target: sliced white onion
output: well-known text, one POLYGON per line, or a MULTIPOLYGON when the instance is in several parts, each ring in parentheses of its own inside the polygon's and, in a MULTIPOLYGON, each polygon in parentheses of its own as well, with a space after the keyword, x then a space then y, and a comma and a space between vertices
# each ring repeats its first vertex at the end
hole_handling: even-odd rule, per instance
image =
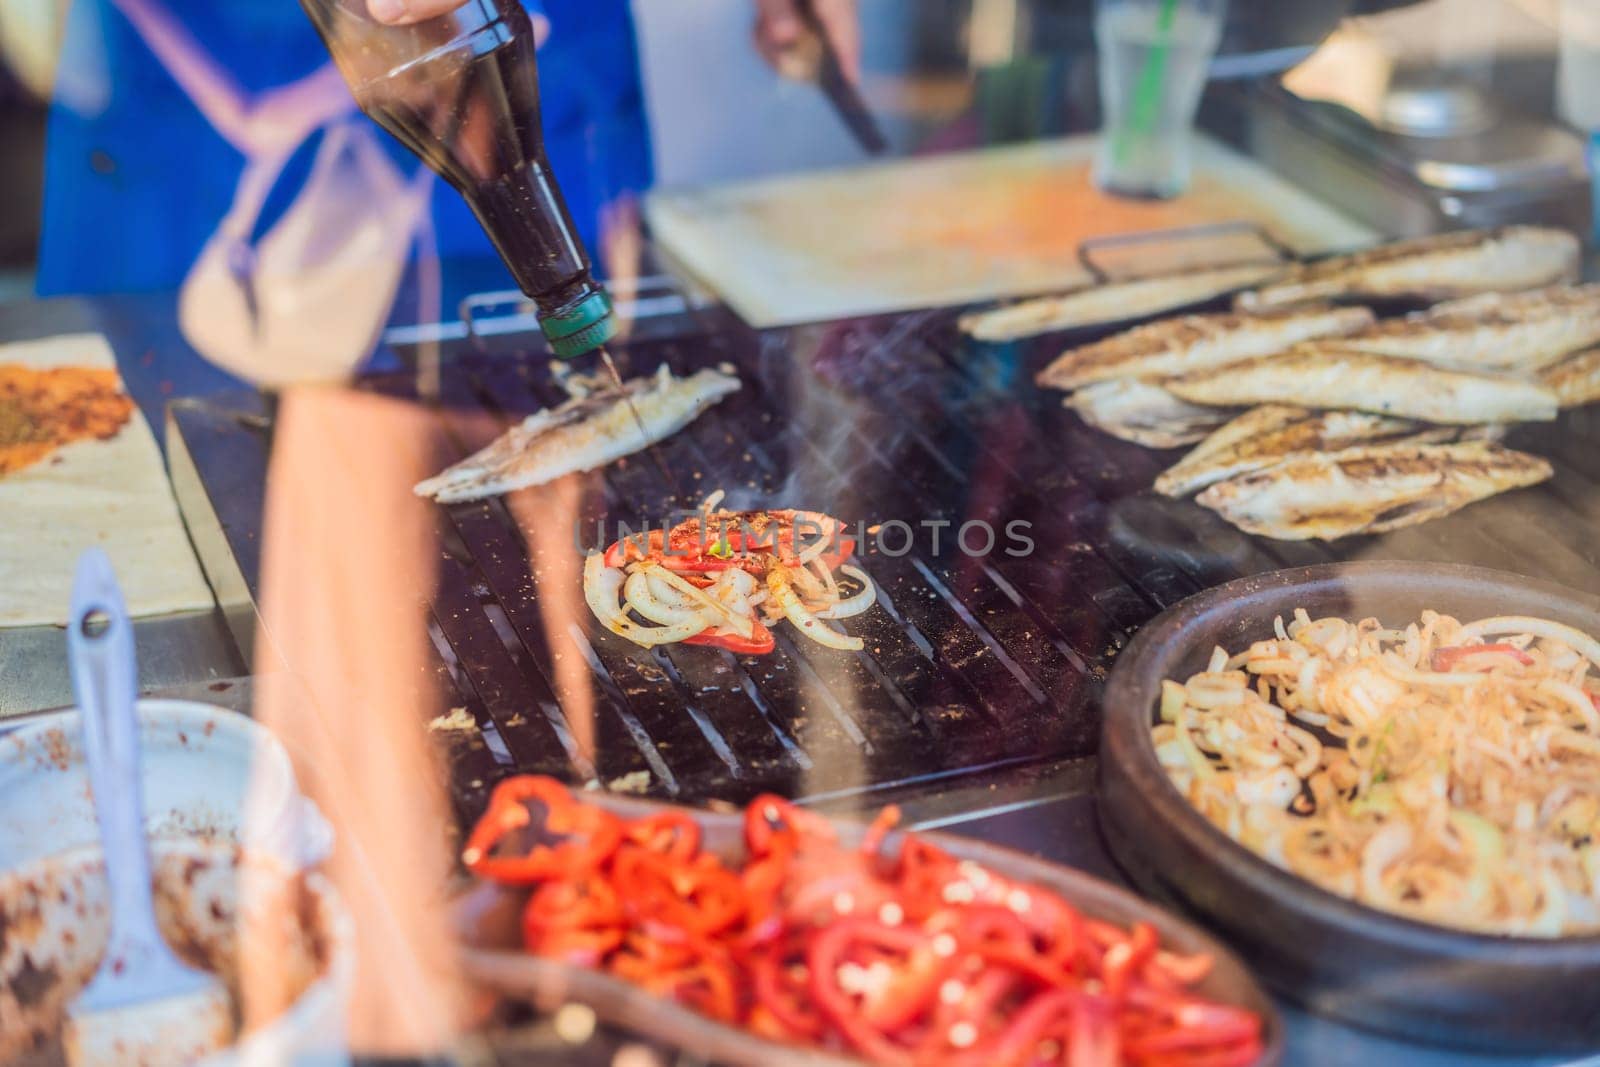
POLYGON ((860 591, 846 598, 842 598, 826 608, 813 612, 816 617, 824 619, 839 619, 855 616, 868 610, 875 601, 876 591, 869 577, 862 571, 850 565, 842 565, 839 571, 862 585, 860 591))
POLYGON ((687 596, 696 603, 709 610, 711 621, 707 624, 730 630, 744 638, 750 638, 754 631, 754 621, 748 611, 741 611, 717 599, 667 568, 653 566, 652 571, 675 590, 687 596))
POLYGON ((1467 624, 1458 632, 1456 640, 1461 645, 1492 634, 1530 634, 1565 643, 1587 658, 1591 664, 1600 665, 1600 641, 1578 629, 1553 621, 1531 617, 1502 616, 1483 619, 1467 624))
POLYGON ((748 598, 757 592, 757 582, 753 575, 741 567, 730 567, 720 573, 711 588, 714 595, 720 598, 727 594, 748 598))
POLYGON ((642 626, 628 619, 619 602, 626 577, 621 570, 605 566, 601 555, 597 553, 587 557, 584 570, 584 589, 586 602, 600 622, 613 632, 643 647, 652 647, 659 644, 678 642, 703 631, 711 624, 705 617, 698 615, 676 625, 657 627, 642 626))
POLYGON ((858 651, 865 646, 862 639, 841 633, 807 610, 791 586, 788 573, 790 569, 782 565, 774 565, 767 577, 767 586, 774 602, 782 609, 783 613, 801 634, 825 646, 841 650, 858 651))
POLYGON ((655 589, 651 589, 653 576, 648 569, 638 569, 628 576, 622 589, 628 606, 653 623, 670 626, 685 624, 692 619, 704 619, 705 608, 691 602, 673 589, 657 580, 655 589))

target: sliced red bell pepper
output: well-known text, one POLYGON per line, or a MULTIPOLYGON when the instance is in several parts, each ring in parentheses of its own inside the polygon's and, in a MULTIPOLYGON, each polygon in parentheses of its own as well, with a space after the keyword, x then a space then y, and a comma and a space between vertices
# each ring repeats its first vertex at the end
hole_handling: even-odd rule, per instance
POLYGON ((669 531, 653 530, 619 539, 607 548, 603 558, 607 567, 622 567, 628 563, 650 559, 680 573, 712 573, 740 566, 759 577, 764 575, 769 555, 790 563, 821 539, 829 546, 815 558, 833 571, 853 556, 855 541, 842 535, 846 525, 839 520, 817 512, 781 510, 714 516, 708 530, 698 516, 677 525, 669 531))
POLYGON ((1102 959, 1103 979, 1106 995, 1114 1000, 1120 1000, 1128 991, 1135 977, 1155 955, 1158 941, 1155 930, 1147 923, 1139 922, 1134 924, 1130 934, 1126 939, 1110 947, 1102 959))
POLYGON ((920 948, 931 951, 931 937, 906 927, 890 927, 874 920, 842 918, 816 932, 808 947, 807 964, 813 1001, 823 1016, 831 1022, 850 1045, 876 1063, 895 1065, 914 1063, 913 1050, 893 1040, 865 1017, 860 1002, 840 986, 840 970, 845 963, 857 963, 852 952, 864 946, 908 953, 920 948))
POLYGON ((793 974, 797 968, 803 973, 803 952, 783 946, 774 946, 755 955, 752 960, 753 991, 757 1004, 771 1014, 786 1039, 815 1038, 823 1034, 824 1020, 810 999, 809 982, 793 974))
POLYGON ((836 834, 827 819, 799 807, 784 798, 771 794, 764 794, 752 800, 746 810, 744 824, 746 848, 756 857, 768 855, 779 838, 788 838, 792 844, 795 838, 801 834, 829 845, 836 840, 836 834))
POLYGON ((463 864, 476 875, 505 885, 529 886, 549 878, 571 877, 593 869, 610 857, 622 840, 622 822, 602 809, 576 802, 563 784, 543 776, 517 776, 501 782, 492 793, 488 811, 471 832, 462 853, 463 864), (512 834, 533 826, 528 801, 543 803, 547 812, 542 829, 565 839, 555 846, 539 843, 520 853, 497 855, 494 850, 512 834))
POLYGON ((747 638, 729 629, 713 627, 684 640, 682 644, 717 647, 725 649, 738 655, 762 655, 772 652, 775 647, 775 636, 761 621, 752 619, 752 635, 747 638))
POLYGON ((607 955, 621 944, 624 934, 620 927, 594 929, 525 930, 525 947, 535 954, 563 960, 574 965, 593 968, 601 965, 607 955))
POLYGON ((604 566, 613 568, 622 567, 631 562, 662 558, 665 542, 665 533, 657 528, 649 531, 629 535, 614 542, 606 549, 603 559, 604 566))
POLYGON ((745 894, 736 876, 719 865, 687 866, 637 846, 625 846, 617 853, 613 866, 613 875, 618 885, 624 887, 623 907, 642 921, 663 924, 700 936, 714 934, 731 926, 744 916, 745 894))
MULTIPOLYGON (((1524 666, 1532 665, 1535 661, 1533 657, 1517 647, 1507 644, 1486 644, 1443 647, 1433 651, 1430 666, 1434 672, 1447 673, 1455 669, 1463 660, 1482 654, 1502 654, 1511 656, 1515 661, 1524 666)), ((1486 663, 1482 669, 1487 669, 1490 665, 1486 663)))
POLYGON ((620 926, 624 916, 617 893, 606 879, 592 874, 573 880, 552 880, 540 884, 530 896, 523 912, 524 929, 560 929, 620 926))
POLYGON ((1083 916, 1056 895, 963 862, 909 833, 891 855, 883 846, 897 813, 881 814, 856 848, 841 847, 828 821, 777 797, 759 797, 745 813, 747 860, 736 868, 703 851, 698 824, 677 811, 622 823, 583 801, 552 779, 530 777, 501 783, 463 856, 488 876, 531 887, 521 918, 528 951, 604 970, 706 1015, 778 1040, 856 1054, 878 1063, 986 1067, 1034 1062, 1044 1041, 1056 1043, 1068 1067, 1243 1067, 1261 1054, 1260 1019, 1246 1010, 1205 1000, 1191 992, 1210 960, 1161 952, 1154 927, 1136 923, 1131 930, 1083 916))
POLYGON ((625 840, 648 850, 678 860, 688 861, 699 853, 702 834, 699 823, 686 813, 678 811, 666 811, 626 823, 625 840))

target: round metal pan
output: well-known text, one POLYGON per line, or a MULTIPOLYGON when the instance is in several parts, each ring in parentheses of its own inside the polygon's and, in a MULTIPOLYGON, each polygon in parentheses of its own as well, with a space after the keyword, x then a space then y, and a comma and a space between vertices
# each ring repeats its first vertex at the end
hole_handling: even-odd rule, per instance
POLYGON ((1273 572, 1228 583, 1177 604, 1143 629, 1118 660, 1107 689, 1100 758, 1100 818, 1111 852, 1137 886, 1153 897, 1185 906, 1250 961, 1266 983, 1315 1012, 1414 1039, 1477 1049, 1525 1052, 1600 1048, 1600 936, 1551 940, 1475 934, 1400 918, 1339 897, 1267 862, 1208 823, 1170 782, 1149 741, 1162 679, 1184 679, 1203 668, 1214 645, 1234 650, 1272 635, 1273 618, 1303 606, 1312 616, 1368 617, 1400 625, 1429 608, 1467 619, 1499 614, 1535 614, 1600 634, 1600 601, 1572 590, 1494 571, 1456 565, 1376 562, 1325 565, 1273 572))

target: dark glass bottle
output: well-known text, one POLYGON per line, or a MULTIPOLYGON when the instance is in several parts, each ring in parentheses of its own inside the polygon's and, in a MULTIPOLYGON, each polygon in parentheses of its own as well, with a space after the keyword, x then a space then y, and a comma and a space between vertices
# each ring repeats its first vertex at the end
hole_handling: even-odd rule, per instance
POLYGON ((543 329, 558 357, 573 358, 604 344, 617 330, 608 297, 592 278, 590 265, 549 167, 541 132, 534 24, 517 0, 470 0, 451 14, 409 26, 393 27, 377 23, 367 15, 366 0, 300 0, 364 111, 456 188, 468 202, 521 289, 537 303, 543 329))

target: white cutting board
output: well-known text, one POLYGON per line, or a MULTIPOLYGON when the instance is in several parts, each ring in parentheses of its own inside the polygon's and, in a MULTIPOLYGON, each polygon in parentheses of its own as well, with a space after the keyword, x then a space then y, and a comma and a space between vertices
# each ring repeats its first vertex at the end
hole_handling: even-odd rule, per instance
MULTIPOLYGON (((64 446, 39 463, 0 477, 0 627, 63 625, 68 621, 70 595, 77 559, 84 549, 97 545, 110 556, 132 617, 150 616, 210 608, 214 602, 192 550, 169 485, 153 433, 137 407, 126 424, 111 440, 83 440, 64 446)), ((16 363, 38 368, 69 366, 115 369, 115 356, 99 334, 80 334, 0 345, 0 363, 16 363)))
MULTIPOLYGON (((1203 136, 1195 144, 1195 178, 1188 194, 1166 202, 1111 198, 1093 187, 1089 171, 1098 137, 1088 136, 737 183, 656 191, 646 201, 654 238, 667 257, 715 292, 754 327, 777 326, 1075 288, 1093 282, 1076 253, 1084 239, 1235 221, 1259 222, 1278 240, 1301 254, 1369 245, 1376 233, 1284 181, 1253 161, 1203 136)), ((1192 246, 1179 261, 1140 263, 1138 274, 1197 266, 1192 246)))

